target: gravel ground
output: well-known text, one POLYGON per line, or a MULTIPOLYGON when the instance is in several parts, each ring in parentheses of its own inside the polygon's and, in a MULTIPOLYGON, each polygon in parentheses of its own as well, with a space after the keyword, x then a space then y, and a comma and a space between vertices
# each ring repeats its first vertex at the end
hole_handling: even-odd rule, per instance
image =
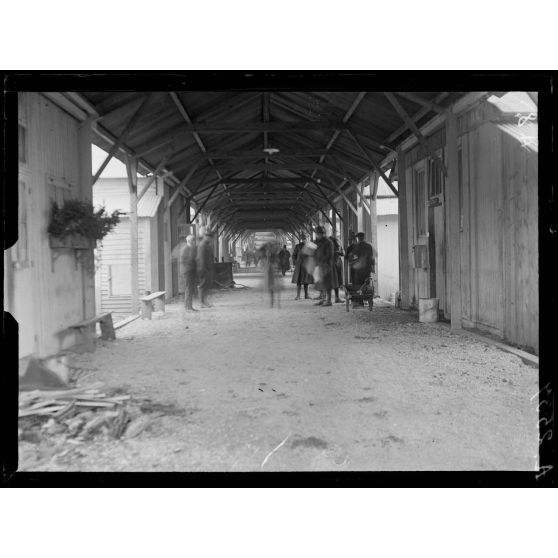
POLYGON ((516 356, 477 340, 453 333, 445 324, 420 324, 416 315, 379 301, 372 313, 363 308, 346 312, 344 303, 322 308, 307 300, 295 301, 290 276, 286 277, 280 308, 271 308, 257 277, 239 273, 235 280, 252 288, 216 292, 213 298, 214 307, 185 315, 179 304, 168 304, 165 313, 154 313, 152 321, 138 319, 118 330, 116 342, 101 342, 93 355, 76 355, 73 362, 91 369, 87 381, 104 381, 108 388, 120 388, 133 397, 145 397, 167 406, 163 415, 153 419, 151 427, 136 438, 121 441, 99 440, 81 443, 55 437, 40 443, 20 442, 20 470, 39 471, 317 471, 398 470, 536 470, 538 446, 537 414, 538 370, 516 356))

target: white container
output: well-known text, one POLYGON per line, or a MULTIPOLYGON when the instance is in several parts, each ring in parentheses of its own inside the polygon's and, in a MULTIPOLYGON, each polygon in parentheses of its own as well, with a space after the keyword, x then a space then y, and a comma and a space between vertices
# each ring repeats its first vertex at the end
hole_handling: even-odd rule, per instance
POLYGON ((419 298, 419 322, 438 322, 439 299, 437 298, 419 298))

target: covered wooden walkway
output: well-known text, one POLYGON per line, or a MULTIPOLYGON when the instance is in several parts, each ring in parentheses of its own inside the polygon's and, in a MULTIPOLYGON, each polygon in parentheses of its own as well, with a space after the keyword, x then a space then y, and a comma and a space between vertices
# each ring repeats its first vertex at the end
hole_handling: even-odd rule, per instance
MULTIPOLYGON (((399 183, 405 184, 405 169, 396 167, 405 161, 396 151, 403 142, 419 144, 447 179, 452 256, 458 257, 458 204, 451 205, 457 198, 457 113, 488 95, 461 92, 273 91, 252 91, 84 92, 78 100, 92 122, 93 142, 109 153, 93 178, 94 184, 112 157, 118 157, 127 164, 130 189, 130 210, 132 229, 137 221, 137 203, 157 176, 165 180, 165 289, 169 297, 175 294, 171 254, 179 239, 202 224, 210 226, 217 234, 215 246, 218 257, 229 251, 247 233, 257 230, 278 230, 290 235, 294 242, 303 233, 312 236, 314 225, 325 224, 347 245, 349 233, 361 224, 368 241, 376 244, 376 199, 379 179, 383 180, 395 196, 399 196, 399 183), (436 152, 418 127, 440 116, 448 141, 446 158, 436 152), (150 174, 151 179, 138 191, 137 172, 150 174)), ((403 307, 414 304, 409 294, 408 254, 412 247, 404 234, 400 243, 403 307)), ((132 233, 132 276, 137 277, 137 234, 132 233)), ((450 297, 458 309, 460 290, 456 285, 450 297)), ((456 309, 452 315, 452 323, 460 328, 460 314, 456 309)), ((134 283, 132 297, 137 307, 138 287, 134 283)), ((404 209, 408 198, 402 197, 399 210, 404 209)))
POLYGON ((538 370, 514 355, 487 344, 452 332, 446 324, 420 324, 415 315, 380 302, 371 314, 366 310, 346 313, 343 304, 327 308, 313 306, 313 301, 294 301, 295 287, 286 278, 280 308, 269 308, 267 296, 259 289, 261 278, 245 276, 241 281, 252 288, 222 291, 215 297, 215 307, 184 317, 179 304, 168 304, 165 313, 155 313, 152 320, 137 320, 118 330, 117 342, 102 342, 94 353, 74 357, 73 365, 85 367, 88 382, 104 382, 103 391, 131 395, 133 406, 142 403, 147 409, 148 427, 136 437, 117 440, 98 434, 93 441, 80 442, 62 436, 38 444, 21 443, 20 470, 73 471, 347 471, 536 470, 538 438, 533 434, 537 421, 538 370))

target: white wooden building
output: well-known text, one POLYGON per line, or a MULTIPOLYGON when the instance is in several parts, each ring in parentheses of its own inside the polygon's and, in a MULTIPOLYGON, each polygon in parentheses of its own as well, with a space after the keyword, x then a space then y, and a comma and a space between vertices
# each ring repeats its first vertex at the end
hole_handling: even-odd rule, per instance
MULTIPOLYGON (((97 266, 95 278, 96 313, 112 312, 115 320, 133 314, 131 292, 131 250, 129 209, 130 199, 127 178, 123 178, 100 178, 93 188, 93 200, 95 205, 104 205, 109 213, 115 210, 121 211, 121 222, 103 240, 102 246, 97 251, 97 266)), ((138 286, 141 297, 148 291, 153 292, 164 290, 163 207, 162 202, 163 194, 156 180, 138 202, 137 212, 138 216, 138 286)), ((142 190, 148 178, 139 178, 138 187, 142 190)))
POLYGON ((396 294, 399 290, 399 241, 398 226, 399 226, 397 197, 392 194, 384 183, 380 180, 376 202, 377 251, 376 268, 379 296, 384 299, 395 301, 396 294))

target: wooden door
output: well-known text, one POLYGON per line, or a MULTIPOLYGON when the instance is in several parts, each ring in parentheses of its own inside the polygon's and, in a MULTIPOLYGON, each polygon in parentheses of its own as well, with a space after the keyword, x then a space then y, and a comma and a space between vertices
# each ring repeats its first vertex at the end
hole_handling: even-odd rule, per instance
POLYGON ((414 257, 414 293, 418 303, 418 299, 431 296, 429 286, 428 259, 427 255, 428 245, 428 214, 425 165, 424 161, 421 161, 413 167, 413 215, 414 231, 413 229, 414 241, 413 251, 414 257))
MULTIPOLYGON (((428 195, 429 199, 428 208, 428 241, 429 263, 429 289, 430 297, 439 299, 439 311, 448 317, 447 311, 446 258, 446 230, 445 207, 445 179, 441 168, 430 158, 428 166, 428 195)), ((436 154, 443 160, 443 152, 440 148, 436 154)))
POLYGON ((446 284, 446 246, 445 221, 444 204, 441 202, 433 208, 434 218, 434 236, 435 264, 435 271, 434 273, 436 285, 436 290, 435 297, 439 298, 439 309, 445 313, 447 309, 446 284))

